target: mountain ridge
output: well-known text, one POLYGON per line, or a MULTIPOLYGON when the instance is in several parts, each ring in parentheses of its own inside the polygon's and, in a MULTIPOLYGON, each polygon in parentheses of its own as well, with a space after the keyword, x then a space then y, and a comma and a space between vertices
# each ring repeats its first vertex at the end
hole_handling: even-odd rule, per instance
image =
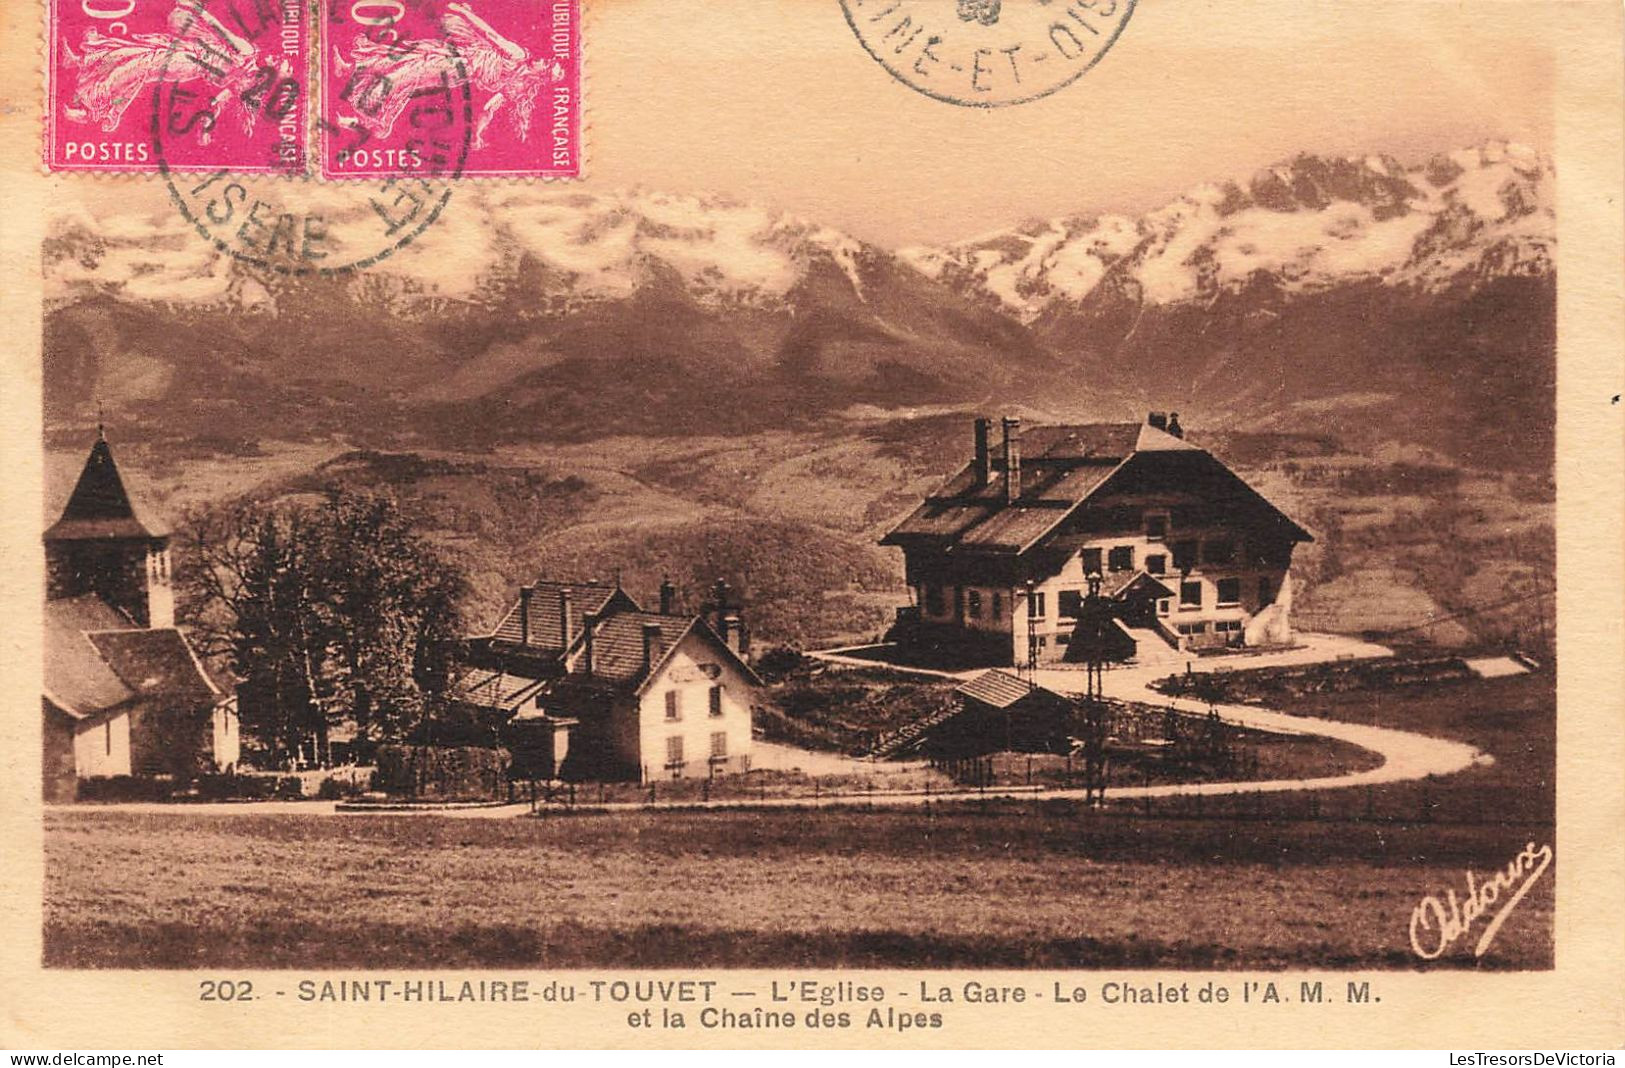
POLYGON ((632 433, 728 433, 828 419, 853 406, 1026 405, 1072 417, 1176 406, 1213 425, 1288 427, 1308 413, 1374 440, 1390 435, 1486 462, 1547 465, 1556 346, 1551 163, 1525 147, 1492 142, 1406 166, 1392 157, 1294 157, 1241 181, 1208 182, 1139 217, 1079 214, 1028 223, 941 248, 888 250, 803 218, 721 196, 471 185, 436 239, 353 278, 267 278, 195 240, 175 219, 66 217, 54 225, 44 253, 52 294, 44 332, 47 426, 82 425, 102 402, 165 435, 341 435, 360 440, 471 443, 632 433))

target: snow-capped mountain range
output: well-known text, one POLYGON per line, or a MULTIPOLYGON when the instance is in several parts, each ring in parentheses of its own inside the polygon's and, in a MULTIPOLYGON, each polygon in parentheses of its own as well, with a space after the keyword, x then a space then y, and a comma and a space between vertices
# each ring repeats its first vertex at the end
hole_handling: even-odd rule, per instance
MULTIPOLYGON (((1290 291, 1309 291, 1368 277, 1392 284, 1449 285, 1466 274, 1537 274, 1548 270, 1555 231, 1550 162, 1528 147, 1490 142, 1408 167, 1389 156, 1330 158, 1304 155, 1262 171, 1247 182, 1208 183, 1143 216, 1077 215, 1030 223, 946 246, 903 248, 897 257, 927 277, 988 298, 1028 322, 1056 303, 1080 303, 1109 277, 1157 305, 1212 297, 1219 290, 1241 288, 1263 271, 1290 291)), ((471 185, 421 245, 383 263, 376 273, 398 279, 401 291, 464 300, 511 275, 522 257, 532 257, 575 302, 625 298, 661 276, 675 277, 703 304, 768 306, 785 298, 819 261, 835 265, 861 299, 864 263, 889 253, 809 220, 725 198, 638 191, 604 194, 550 188, 471 185)), ((192 303, 267 301, 264 291, 235 277, 234 263, 190 236, 190 228, 170 211, 100 219, 81 213, 59 219, 48 259, 49 275, 63 295, 98 291, 140 301, 192 303)))
MULTIPOLYGON (((1252 425, 1287 425, 1305 406, 1397 424, 1421 392, 1449 386, 1458 402, 1433 420, 1440 436, 1491 452, 1527 450, 1531 438, 1504 430, 1508 418, 1547 401, 1553 345, 1553 168, 1537 151, 1494 142, 1408 166, 1390 157, 1295 157, 1243 181, 1208 183, 1143 216, 1075 215, 1031 223, 943 247, 888 250, 809 220, 721 197, 470 183, 431 231, 372 270, 335 280, 268 277, 210 249, 167 207, 115 216, 61 215, 47 240, 46 402, 48 420, 70 426, 105 401, 174 431, 280 433, 364 426, 422 434, 501 437, 744 429, 869 404, 1037 403, 1064 415, 1128 414, 1149 402, 1252 425), (1396 397, 1392 416, 1372 417, 1373 397, 1396 397)), ((316 184, 299 195, 332 199, 333 190, 316 184)))
MULTIPOLYGON (((602 194, 549 187, 472 185, 458 191, 439 221, 415 243, 368 271, 361 287, 402 295, 402 311, 421 301, 476 300, 512 278, 524 259, 549 275, 551 289, 573 308, 595 301, 624 299, 660 279, 675 278, 700 302, 714 306, 767 305, 784 298, 804 277, 815 257, 837 266, 857 292, 862 289, 859 265, 867 246, 837 231, 795 216, 716 196, 686 196, 640 190, 602 194)), ((152 303, 272 307, 276 301, 257 273, 194 238, 190 226, 171 211, 98 218, 81 211, 58 219, 47 252, 48 277, 65 296, 99 293, 152 303)), ((366 209, 326 187, 316 187, 303 197, 337 223, 366 209)))
POLYGON ((1075 216, 1033 223, 941 248, 905 248, 903 258, 923 272, 973 294, 986 295, 1029 323, 1053 306, 1083 302, 1107 279, 1155 305, 1207 299, 1224 290, 1238 290, 1265 274, 1286 292, 1318 291, 1360 279, 1437 289, 1471 277, 1548 272, 1555 235, 1551 164, 1526 146, 1490 143, 1406 167, 1391 157, 1327 158, 1305 155, 1264 170, 1246 183, 1205 184, 1139 219, 1116 215, 1075 216))

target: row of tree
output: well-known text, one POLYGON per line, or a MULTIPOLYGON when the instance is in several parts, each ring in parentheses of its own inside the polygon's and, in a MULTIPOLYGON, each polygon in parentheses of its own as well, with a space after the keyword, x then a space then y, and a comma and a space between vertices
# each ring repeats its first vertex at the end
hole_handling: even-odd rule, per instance
POLYGON ((177 592, 201 652, 226 665, 238 680, 242 727, 280 763, 304 757, 327 760, 329 727, 340 722, 353 723, 360 749, 417 735, 444 707, 444 696, 460 630, 459 610, 465 588, 461 576, 413 526, 390 497, 344 491, 316 501, 244 502, 192 514, 185 523, 177 592))

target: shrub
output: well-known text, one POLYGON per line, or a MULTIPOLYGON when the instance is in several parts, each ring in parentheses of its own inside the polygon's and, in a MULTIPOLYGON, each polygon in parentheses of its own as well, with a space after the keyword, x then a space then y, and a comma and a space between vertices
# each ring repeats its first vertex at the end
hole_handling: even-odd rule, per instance
POLYGON ((506 796, 507 773, 512 757, 506 749, 477 747, 383 745, 378 747, 375 783, 385 792, 396 795, 437 800, 498 800, 506 796))
POLYGON ((241 776, 233 774, 205 774, 196 779, 196 789, 199 800, 210 801, 230 800, 251 797, 258 799, 270 796, 270 785, 274 780, 256 776, 241 776), (264 792, 256 796, 255 792, 263 788, 264 792))
POLYGON ((281 800, 297 800, 303 797, 302 780, 296 775, 262 775, 212 774, 199 777, 196 781, 196 792, 199 800, 210 801, 243 800, 248 801, 281 800))
POLYGON ((786 679, 793 675, 806 675, 813 663, 798 650, 786 645, 778 645, 764 652, 753 665, 759 675, 766 681, 774 682, 786 679))
POLYGON ((359 796, 363 793, 362 787, 352 778, 337 776, 327 776, 322 779, 318 787, 316 797, 321 800, 337 800, 359 796))
POLYGON ((120 775, 85 778, 79 781, 77 798, 81 801, 125 802, 130 801, 160 801, 169 800, 175 786, 169 779, 120 775))

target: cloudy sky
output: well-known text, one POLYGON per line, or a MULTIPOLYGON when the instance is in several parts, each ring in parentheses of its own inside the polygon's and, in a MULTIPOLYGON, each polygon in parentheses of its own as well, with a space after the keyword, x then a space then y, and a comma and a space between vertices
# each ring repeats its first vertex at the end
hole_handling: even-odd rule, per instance
MULTIPOLYGON (((683 192, 720 192, 790 210, 887 246, 954 240, 1034 217, 1099 210, 1135 213, 1154 207, 1202 181, 1240 177, 1301 151, 1335 154, 1389 153, 1407 162, 1495 137, 1551 150, 1552 7, 1495 2, 1255 0, 1142 0, 1115 48, 1084 77, 1043 100, 998 110, 969 109, 927 98, 897 83, 860 46, 834 0, 590 0, 586 31, 589 189, 645 188, 683 192)), ((78 182, 66 184, 63 199, 126 212, 166 209, 160 184, 78 182)))

